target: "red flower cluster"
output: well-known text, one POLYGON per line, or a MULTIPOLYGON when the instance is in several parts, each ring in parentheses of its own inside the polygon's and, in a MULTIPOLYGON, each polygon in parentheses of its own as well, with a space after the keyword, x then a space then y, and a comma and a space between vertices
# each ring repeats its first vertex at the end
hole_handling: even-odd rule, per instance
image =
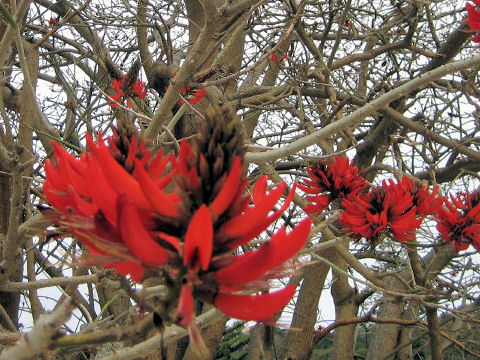
POLYGON ((284 264, 302 248, 309 235, 311 224, 310 219, 302 220, 289 234, 283 226, 267 241, 254 250, 233 256, 233 250, 250 242, 282 215, 291 202, 294 192, 290 192, 281 207, 274 209, 287 188, 285 182, 268 191, 267 178, 263 176, 254 184, 251 197, 246 191, 248 181, 244 173, 239 147, 244 141, 239 134, 240 122, 227 111, 218 109, 206 114, 206 122, 192 146, 184 141, 177 157, 151 154, 142 141, 115 133, 106 143, 100 138, 97 144, 87 137, 88 150, 78 160, 54 143, 54 164, 48 160, 45 165, 46 176, 44 191, 47 200, 55 209, 52 216, 55 223, 66 228, 89 248, 94 260, 123 274, 129 274, 135 282, 148 278, 163 278, 170 293, 160 315, 180 325, 194 329, 194 298, 211 303, 228 315, 244 320, 266 321, 270 319, 288 303, 294 294, 296 286, 288 286, 276 292, 268 292, 270 279, 284 277, 289 267, 284 264), (165 175, 168 163, 172 164, 171 171, 165 175), (172 192, 166 192, 166 185, 170 183, 172 192))
POLYGON ((470 244, 478 251, 480 251, 480 189, 470 193, 462 193, 457 195, 457 197, 451 196, 451 203, 445 200, 446 209, 442 208, 437 216, 437 228, 445 242, 451 242, 452 246, 459 250, 464 250, 468 248, 470 244))
POLYGON ((288 53, 286 52, 283 53, 280 59, 281 60, 278 60, 276 52, 273 52, 271 55, 271 60, 273 63, 280 62, 284 60, 288 57, 288 53))
POLYGON ((467 17, 467 23, 470 28, 470 29, 477 34, 470 39, 475 42, 480 43, 480 11, 477 9, 480 8, 480 0, 471 0, 474 2, 475 6, 470 3, 466 3, 467 17))
MULTIPOLYGON (((196 104, 198 103, 207 95, 203 86, 197 87, 193 87, 190 85, 185 85, 187 86, 183 86, 180 90, 180 93, 188 102, 192 104, 196 104)), ((182 99, 180 99, 179 102, 180 105, 183 105, 185 101, 182 99)), ((167 91, 168 87, 169 86, 165 86, 165 91, 167 91)), ((176 72, 175 72, 172 77, 176 77, 176 72)))
POLYGON ((112 85, 116 93, 116 95, 109 97, 115 102, 108 104, 114 108, 118 107, 118 103, 122 103, 126 99, 127 103, 126 107, 131 108, 132 106, 129 98, 137 97, 140 98, 144 98, 148 95, 145 90, 145 83, 140 80, 136 79, 130 80, 128 76, 123 75, 120 80, 114 78, 112 85))
POLYGON ((56 17, 51 17, 48 22, 49 26, 53 26, 57 24, 59 22, 59 18, 58 17, 54 18, 56 17))
POLYGON ((364 189, 368 187, 368 183, 359 173, 359 169, 352 164, 348 158, 343 158, 335 156, 333 164, 322 161, 312 165, 307 168, 310 179, 304 180, 305 185, 298 185, 299 188, 308 194, 315 194, 305 197, 310 203, 305 207, 304 211, 310 214, 322 212, 333 200, 352 197, 364 189))
POLYGON ((443 199, 436 197, 439 188, 435 188, 430 194, 427 187, 419 187, 405 176, 400 182, 396 183, 392 181, 383 181, 381 186, 372 187, 369 192, 360 194, 354 197, 346 198, 341 202, 344 210, 339 220, 347 232, 357 239, 364 238, 376 243, 381 236, 389 232, 397 241, 412 241, 415 236, 415 232, 419 227, 425 216, 439 212, 443 199))
POLYGON ((108 139, 108 147, 100 136, 97 145, 87 134, 87 144, 90 151, 82 153, 80 159, 75 158, 64 150, 58 143, 53 142, 55 167, 48 159, 45 164, 46 179, 43 188, 46 199, 56 210, 56 223, 66 227, 83 243, 88 246, 91 255, 102 256, 101 262, 107 267, 114 268, 121 274, 129 274, 134 281, 140 281, 144 276, 144 270, 150 266, 158 266, 166 261, 167 253, 142 224, 153 222, 152 216, 174 217, 179 214, 178 206, 180 199, 176 193, 166 194, 163 190, 172 176, 162 176, 169 159, 164 157, 160 151, 153 159, 150 151, 145 149, 144 143, 135 139, 127 140, 129 148, 128 156, 120 163, 122 156, 117 144, 121 139, 116 135, 108 139), (135 177, 130 173, 135 168, 135 177))
MULTIPOLYGON (((188 85, 181 88, 180 92, 188 101, 189 102, 193 104, 199 103, 202 99, 204 97, 207 95, 205 91, 203 86, 197 88, 193 88, 189 85, 188 85)), ((183 98, 181 100, 180 98, 179 103, 181 106, 184 102, 183 98)))

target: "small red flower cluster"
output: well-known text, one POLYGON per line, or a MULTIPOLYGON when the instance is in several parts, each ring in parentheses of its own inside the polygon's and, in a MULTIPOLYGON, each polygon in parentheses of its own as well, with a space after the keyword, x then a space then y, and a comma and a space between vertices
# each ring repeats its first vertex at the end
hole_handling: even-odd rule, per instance
POLYGON ((480 251, 480 189, 470 193, 462 193, 455 196, 450 196, 451 202, 445 201, 446 208, 441 209, 437 217, 438 221, 437 228, 445 242, 451 242, 452 246, 459 250, 464 250, 468 248, 470 244, 478 251, 480 251))
MULTIPOLYGON (((193 87, 190 85, 185 85, 187 86, 183 86, 180 90, 180 93, 188 102, 192 104, 196 104, 198 103, 207 95, 203 86, 197 87, 193 87)), ((183 105, 185 101, 182 99, 180 99, 179 102, 180 105, 183 105)), ((167 91, 168 87, 169 86, 165 86, 165 91, 167 91)), ((176 77, 176 72, 175 72, 172 77, 176 77)))
POLYGON ((430 193, 427 186, 419 187, 407 177, 403 177, 398 184, 391 180, 383 182, 381 186, 370 187, 366 180, 359 174, 359 170, 346 158, 335 157, 334 163, 319 162, 307 168, 310 178, 304 181, 305 185, 298 185, 302 190, 309 194, 315 194, 307 197, 310 202, 304 210, 310 214, 321 212, 334 200, 341 199, 341 204, 343 211, 339 219, 346 232, 356 239, 364 238, 375 243, 385 234, 390 233, 398 241, 412 241, 416 231, 425 217, 439 212, 443 202, 443 198, 438 197, 438 186, 430 193))
POLYGON ((343 211, 339 220, 346 233, 358 240, 364 238, 376 244, 385 234, 391 234, 398 242, 411 241, 415 238, 415 233, 426 216, 434 215, 437 222, 437 228, 443 240, 451 243, 457 250, 465 250, 471 245, 480 252, 480 189, 471 193, 461 193, 455 197, 450 195, 451 202, 438 195, 439 189, 437 185, 431 192, 427 186, 419 186, 405 176, 398 182, 384 180, 380 186, 369 187, 368 183, 359 174, 359 170, 346 158, 335 157, 334 163, 319 162, 306 168, 311 179, 304 180, 305 184, 298 187, 308 194, 315 194, 307 197, 310 202, 304 210, 310 214, 319 213, 328 207, 330 203, 336 199, 342 199, 343 211))
MULTIPOLYGON (((202 99, 204 97, 207 95, 205 91, 203 86, 197 88, 193 88, 189 85, 182 87, 180 91, 181 95, 185 97, 188 101, 189 102, 193 104, 199 103, 202 99)), ((181 106, 184 102, 183 98, 181 100, 180 98, 179 103, 181 106)))
POLYGON ((403 177, 400 182, 396 183, 391 180, 382 182, 381 186, 372 187, 369 191, 350 198, 346 198, 341 202, 344 209, 339 221, 349 233, 356 239, 365 238, 376 243, 381 236, 389 232, 397 241, 412 241, 415 237, 415 233, 426 216, 438 212, 443 201, 441 198, 437 198, 438 188, 435 188, 430 194, 427 187, 419 187, 407 177, 403 177))
POLYGON ((48 22, 49 26, 53 26, 57 24, 59 22, 59 18, 57 17, 51 17, 48 22))
POLYGON ((271 61, 274 63, 280 62, 284 60, 288 57, 288 53, 286 52, 283 53, 280 59, 278 59, 276 51, 271 54, 271 61))
POLYGON ((116 93, 116 95, 110 97, 114 102, 109 104, 110 107, 117 108, 119 103, 123 103, 126 98, 126 107, 131 108, 132 106, 129 98, 135 98, 133 97, 144 98, 147 96, 147 92, 145 90, 145 83, 140 80, 136 79, 131 81, 127 75, 123 75, 120 80, 114 78, 112 85, 116 93))
POLYGON ((480 11, 477 9, 480 8, 480 0, 471 0, 474 2, 475 6, 470 3, 466 3, 467 17, 467 23, 470 28, 476 35, 471 38, 471 40, 477 43, 480 43, 480 11))
POLYGON ((305 197, 310 203, 303 209, 306 213, 311 214, 323 211, 334 200, 354 196, 364 189, 368 187, 368 183, 359 173, 359 169, 353 165, 348 159, 335 156, 333 164, 321 161, 311 165, 307 169, 310 179, 304 179, 305 185, 298 185, 299 188, 308 194, 316 194, 305 197))
POLYGON ((55 223, 67 229, 89 248, 87 259, 114 269, 121 274, 128 274, 135 281, 151 278, 163 278, 171 295, 161 316, 185 327, 194 327, 194 299, 212 303, 227 315, 244 320, 268 321, 289 302, 297 288, 291 285, 274 292, 269 292, 269 280, 284 277, 289 268, 286 263, 306 244, 312 221, 308 218, 298 223, 290 233, 284 226, 254 250, 233 255, 233 251, 245 245, 262 233, 283 214, 291 202, 294 191, 289 192, 282 206, 275 210, 275 206, 286 190, 286 184, 282 183, 269 191, 266 177, 261 178, 253 185, 251 197, 246 190, 248 182, 242 164, 241 151, 235 150, 242 139, 227 133, 242 127, 239 120, 225 120, 217 113, 206 116, 210 124, 196 140, 195 147, 183 140, 178 156, 164 156, 161 152, 154 156, 136 136, 126 137, 116 133, 105 142, 100 135, 97 143, 87 136, 88 151, 81 154, 79 160, 69 154, 59 145, 54 143, 54 163, 47 160, 45 164, 46 178, 43 189, 47 200, 54 208, 50 216, 55 223), (229 139, 224 143, 219 142, 219 138, 229 139))

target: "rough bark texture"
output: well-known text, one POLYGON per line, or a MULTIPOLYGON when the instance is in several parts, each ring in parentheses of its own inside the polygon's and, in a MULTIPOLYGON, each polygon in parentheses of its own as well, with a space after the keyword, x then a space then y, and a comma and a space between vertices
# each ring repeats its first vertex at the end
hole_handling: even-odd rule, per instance
MULTIPOLYGON (((366 358, 368 360, 393 360, 395 356, 394 350, 398 343, 400 325, 394 324, 377 324, 372 340, 370 344, 366 358)), ((378 316, 381 318, 400 318, 402 312, 403 306, 402 300, 391 296, 385 296, 380 307, 378 316)))
MULTIPOLYGON (((289 356, 298 360, 306 360, 310 358, 313 336, 314 326, 317 318, 319 298, 323 289, 326 277, 330 269, 325 263, 317 262, 305 268, 303 278, 289 331, 285 341, 286 357, 289 356)), ((322 256, 327 257, 327 252, 323 252, 322 256)))
MULTIPOLYGON (((358 304, 356 294, 349 284, 348 277, 337 271, 333 270, 333 283, 331 291, 335 306, 335 321, 343 320, 355 317, 358 311, 358 304)), ((353 359, 356 333, 356 324, 339 327, 335 330, 333 350, 331 358, 333 360, 346 360, 353 359)), ((347 270, 347 263, 337 256, 336 263, 339 268, 345 271, 347 270)))

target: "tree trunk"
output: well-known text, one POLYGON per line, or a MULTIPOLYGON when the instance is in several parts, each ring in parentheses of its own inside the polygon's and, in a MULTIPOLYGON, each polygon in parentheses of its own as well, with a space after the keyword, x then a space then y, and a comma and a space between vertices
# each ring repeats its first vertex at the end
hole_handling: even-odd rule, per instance
MULTIPOLYGON (((330 268, 325 264, 321 262, 316 262, 305 268, 304 274, 290 328, 287 334, 285 342, 286 357, 290 356, 298 360, 307 360, 310 356, 312 344, 314 327, 317 317, 319 299, 324 286, 325 280, 330 268)), ((322 253, 322 256, 328 257, 328 250, 322 253)))

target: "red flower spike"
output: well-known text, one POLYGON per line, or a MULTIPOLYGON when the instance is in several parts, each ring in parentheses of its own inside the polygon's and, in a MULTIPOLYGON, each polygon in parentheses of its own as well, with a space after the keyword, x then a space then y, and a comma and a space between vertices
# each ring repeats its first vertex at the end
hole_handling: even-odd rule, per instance
POLYGON ((281 60, 278 60, 276 52, 273 52, 271 55, 271 60, 273 63, 280 62, 284 60, 288 57, 288 53, 286 52, 283 53, 280 59, 281 60))
POLYGON ((231 285, 244 284, 258 278, 270 270, 283 264, 295 255, 304 245, 310 232, 311 226, 311 222, 310 218, 306 218, 297 225, 291 232, 287 234, 285 228, 283 227, 271 237, 270 241, 264 243, 256 250, 235 257, 233 264, 218 270, 215 275, 216 281, 221 285, 231 285))
POLYGON ((209 209, 212 215, 217 217, 223 214, 230 205, 234 199, 240 185, 241 167, 241 159, 237 156, 234 161, 231 169, 229 173, 225 182, 220 191, 213 201, 209 206, 209 209))
POLYGON ((192 268, 195 264, 196 258, 198 255, 198 260, 202 269, 207 270, 209 266, 213 248, 213 226, 210 214, 206 205, 202 205, 193 216, 189 224, 185 235, 184 252, 183 264, 192 268))
POLYGON ((190 103, 195 104, 199 103, 202 99, 204 97, 207 95, 203 87, 199 87, 197 90, 193 91, 192 96, 192 98, 188 100, 190 103))
POLYGON ((479 252, 480 246, 480 189, 470 193, 460 193, 455 197, 450 195, 452 203, 445 201, 446 209, 442 208, 437 216, 437 229, 440 233, 442 238, 445 242, 451 242, 452 246, 459 250, 464 250, 468 248, 470 244, 479 252))
MULTIPOLYGON (((198 88, 192 88, 190 85, 186 84, 188 85, 182 87, 180 90, 180 94, 184 97, 186 98, 189 103, 194 104, 199 103, 202 99, 204 97, 207 95, 205 91, 203 86, 199 86, 198 88)), ((178 104, 183 105, 184 104, 184 100, 180 99, 178 104)), ((172 77, 176 77, 176 73, 177 72, 173 73, 172 77)), ((167 91, 168 87, 167 85, 164 90, 167 91)))
POLYGON ((191 323, 193 319, 194 315, 194 302, 192 294, 192 287, 188 284, 184 284, 181 288, 179 297, 179 301, 177 307, 177 319, 176 324, 183 327, 188 327, 191 323))
POLYGON ((419 214, 415 205, 417 201, 429 201, 429 203, 422 204, 424 210, 430 210, 436 208, 437 201, 426 197, 429 192, 425 189, 416 187, 416 185, 403 178, 398 184, 392 181, 383 181, 381 186, 374 187, 367 193, 360 194, 354 197, 344 198, 342 204, 344 211, 340 218, 340 222, 348 233, 350 233, 354 238, 359 239, 363 237, 374 242, 374 244, 383 233, 390 232, 397 241, 410 241, 414 239, 416 230, 418 229, 426 214, 423 213, 419 214), (419 198, 420 190, 422 191, 421 195, 422 199, 419 198))
POLYGON ((348 158, 342 158, 335 155, 334 162, 328 163, 324 161, 320 161, 309 166, 307 169, 310 179, 305 179, 303 185, 299 185, 299 188, 306 193, 312 195, 305 198, 310 202, 303 210, 309 214, 315 214, 320 212, 327 208, 331 202, 337 199, 349 198, 356 195, 369 186, 368 182, 359 174, 359 169, 352 164, 348 158))
POLYGON ((53 26, 59 22, 59 18, 57 18, 51 17, 48 22, 49 25, 52 26, 53 26))
POLYGON ((296 285, 290 285, 282 289, 271 293, 267 293, 256 295, 247 295, 239 294, 219 293, 215 298, 215 306, 228 316, 241 320, 248 321, 262 321, 268 319, 287 305, 294 295, 296 290, 296 285))
MULTIPOLYGON (((281 204, 276 207, 286 188, 284 183, 269 190, 264 176, 254 185, 252 197, 246 192, 248 181, 244 173, 240 153, 241 137, 235 137, 240 126, 218 123, 214 117, 200 135, 214 134, 214 139, 233 139, 226 144, 210 139, 199 140, 193 148, 183 140, 178 156, 163 157, 161 153, 154 156, 146 149, 143 142, 116 132, 111 139, 103 140, 101 136, 96 144, 87 136, 88 152, 83 153, 78 160, 57 146, 54 154, 55 162, 46 164, 47 178, 44 185, 46 197, 56 209, 51 211, 53 221, 67 229, 89 248, 90 255, 84 258, 85 264, 102 264, 138 281, 155 273, 161 273, 176 286, 169 287, 169 298, 176 299, 174 321, 181 326, 188 327, 193 345, 203 343, 194 321, 194 294, 202 294, 203 299, 212 299, 226 314, 248 320, 273 321, 273 315, 281 311, 295 293, 294 286, 275 292, 258 295, 235 294, 239 291, 258 292, 269 288, 268 280, 286 277, 289 267, 285 263, 300 250, 307 240, 311 225, 311 219, 304 220, 289 232, 282 228, 256 250, 237 256, 230 250, 239 245, 245 244, 267 229, 269 225, 283 214, 293 199, 295 186, 281 204), (170 181, 174 182, 169 194, 163 191, 170 181), (170 161, 173 169, 164 176, 170 161)), ((128 95, 120 81, 114 83, 120 94, 128 95)))
POLYGON ((118 222, 123 241, 136 258, 149 265, 162 265, 168 260, 166 250, 157 243, 150 235, 144 227, 133 204, 127 200, 125 196, 121 196, 119 199, 119 218, 118 222))
POLYGON ((127 107, 131 107, 131 104, 128 98, 131 97, 145 98, 147 96, 147 92, 145 90, 145 83, 140 80, 135 80, 134 84, 126 84, 130 81, 125 74, 120 80, 116 79, 112 80, 112 86, 117 95, 110 96, 110 99, 115 102, 108 105, 114 108, 118 107, 118 103, 122 103, 126 97, 127 103, 127 107))

